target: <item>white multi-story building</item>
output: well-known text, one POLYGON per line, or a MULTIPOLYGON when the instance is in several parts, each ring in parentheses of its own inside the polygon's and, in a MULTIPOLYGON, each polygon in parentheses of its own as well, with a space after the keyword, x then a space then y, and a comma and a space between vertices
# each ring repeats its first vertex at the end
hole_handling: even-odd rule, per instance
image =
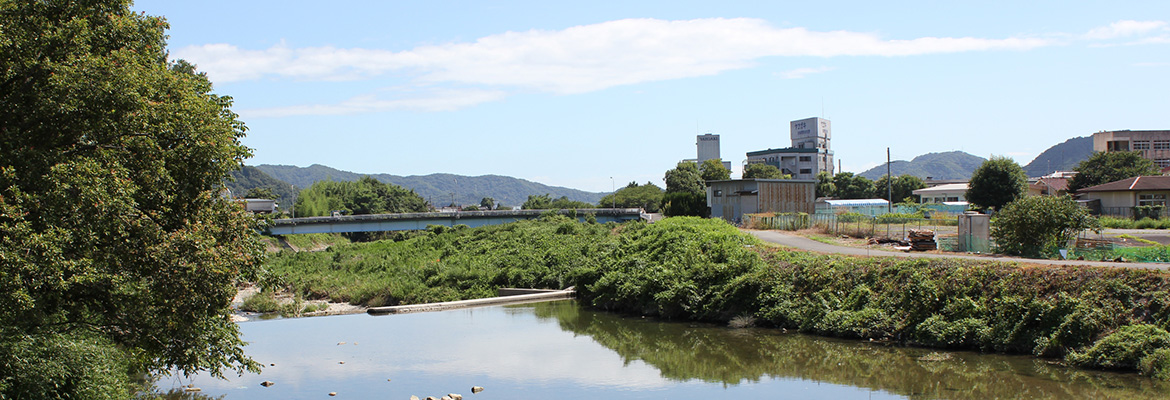
POLYGON ((790 175, 795 179, 815 179, 819 172, 826 171, 833 175, 834 169, 833 153, 831 149, 831 122, 823 118, 814 117, 790 122, 790 139, 791 147, 748 152, 746 164, 762 163, 775 166, 780 169, 782 173, 790 175))

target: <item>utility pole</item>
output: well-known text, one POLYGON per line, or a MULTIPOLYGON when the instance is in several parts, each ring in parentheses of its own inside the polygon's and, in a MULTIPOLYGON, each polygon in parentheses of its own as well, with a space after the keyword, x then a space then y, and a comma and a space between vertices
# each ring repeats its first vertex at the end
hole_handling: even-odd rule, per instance
POLYGON ((892 183, 893 179, 891 171, 891 164, 890 149, 891 148, 887 147, 887 175, 888 197, 888 212, 892 213, 892 206, 893 202, 892 195, 892 183))

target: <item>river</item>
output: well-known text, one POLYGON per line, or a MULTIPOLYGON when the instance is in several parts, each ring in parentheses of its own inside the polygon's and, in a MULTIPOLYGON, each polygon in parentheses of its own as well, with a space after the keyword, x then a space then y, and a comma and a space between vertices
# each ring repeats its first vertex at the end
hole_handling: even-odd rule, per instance
POLYGON ((206 395, 228 399, 405 399, 458 393, 470 400, 511 399, 710 399, 733 398, 863 399, 939 398, 958 399, 1029 398, 1141 399, 1170 397, 1170 385, 1133 374, 1070 369, 1031 357, 992 355, 964 352, 939 353, 932 350, 794 334, 770 329, 733 329, 714 325, 635 318, 581 308, 573 300, 523 305, 467 309, 433 313, 380 316, 355 315, 258 321, 240 323, 248 354, 265 365, 264 372, 221 380, 201 375, 190 379, 165 378, 157 384, 163 388, 192 384, 206 395), (473 395, 472 386, 486 389, 473 395), (264 380, 275 383, 269 387, 260 386, 264 380))

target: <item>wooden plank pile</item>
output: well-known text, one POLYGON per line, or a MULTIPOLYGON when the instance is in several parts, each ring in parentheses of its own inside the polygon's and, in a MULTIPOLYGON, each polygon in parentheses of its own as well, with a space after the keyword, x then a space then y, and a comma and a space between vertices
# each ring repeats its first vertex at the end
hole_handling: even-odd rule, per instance
POLYGON ((937 242, 934 240, 935 234, 932 230, 909 230, 908 234, 911 250, 916 251, 929 251, 937 249, 937 242))

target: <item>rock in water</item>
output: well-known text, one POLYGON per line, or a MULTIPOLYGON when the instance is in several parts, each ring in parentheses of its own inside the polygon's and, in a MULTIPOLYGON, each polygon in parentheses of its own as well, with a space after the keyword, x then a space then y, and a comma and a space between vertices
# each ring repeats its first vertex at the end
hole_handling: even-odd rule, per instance
POLYGON ((275 384, 271 381, 262 381, 260 385, 264 387, 269 387, 275 384))
POLYGON ((483 387, 477 386, 473 386, 471 389, 472 393, 479 393, 483 391, 484 389, 483 387))
POLYGON ((411 397, 410 395, 410 400, 419 400, 419 398, 417 396, 413 395, 411 397))
POLYGON ((337 394, 337 392, 331 392, 327 395, 332 396, 336 396, 337 394))
POLYGON ((450 397, 453 400, 463 400, 463 395, 451 393, 446 396, 450 397))

